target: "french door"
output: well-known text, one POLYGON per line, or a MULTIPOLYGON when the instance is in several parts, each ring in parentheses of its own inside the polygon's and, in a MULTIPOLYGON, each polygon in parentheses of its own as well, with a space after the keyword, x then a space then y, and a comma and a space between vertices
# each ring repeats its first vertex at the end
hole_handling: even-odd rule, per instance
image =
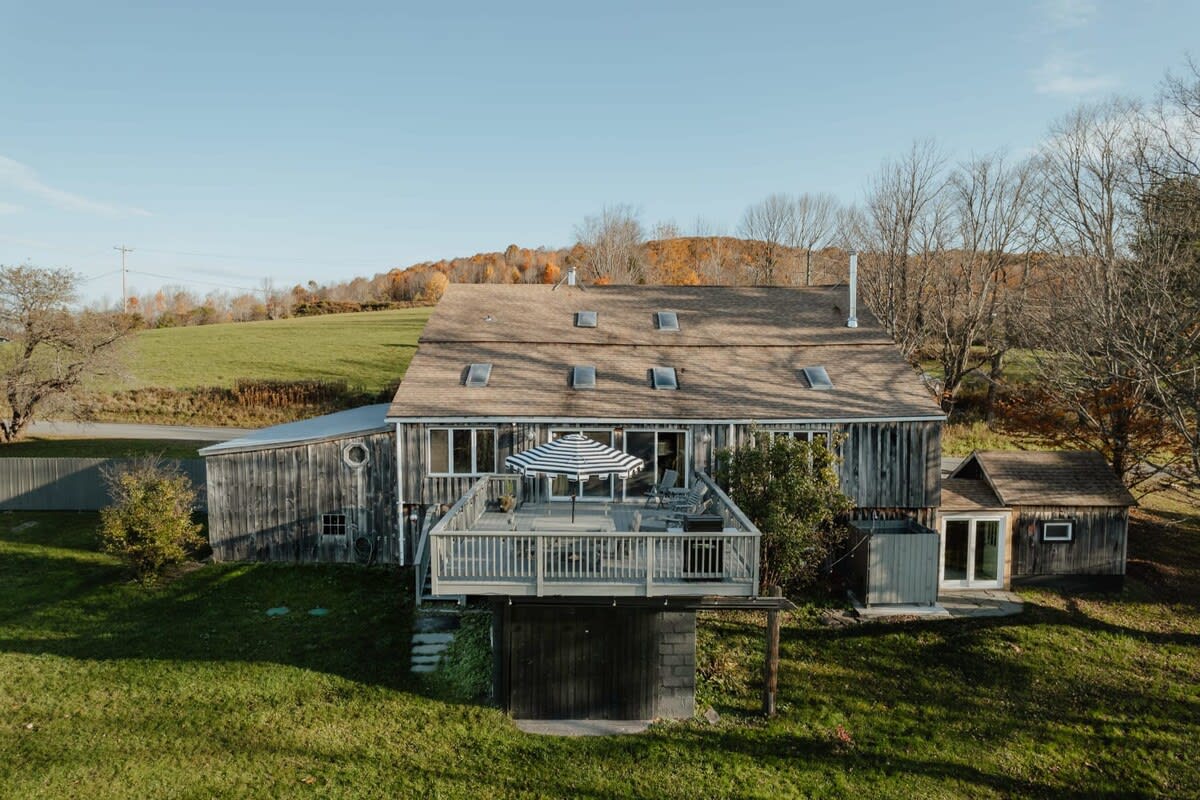
POLYGON ((941 543, 941 586, 948 588, 1001 588, 1003 584, 1003 570, 1005 517, 969 517, 943 517, 941 543))

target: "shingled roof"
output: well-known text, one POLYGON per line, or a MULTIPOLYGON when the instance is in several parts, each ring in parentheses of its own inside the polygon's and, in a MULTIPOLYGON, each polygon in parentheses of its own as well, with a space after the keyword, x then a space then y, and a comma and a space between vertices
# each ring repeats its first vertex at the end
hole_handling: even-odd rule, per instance
POLYGON ((942 418, 940 409, 878 323, 860 310, 858 329, 845 328, 846 290, 834 288, 606 286, 593 288, 454 284, 448 289, 421 336, 419 347, 396 394, 389 416, 396 419, 515 418, 622 420, 646 419, 817 420, 876 418, 942 418), (569 385, 570 370, 576 364, 596 367, 596 389, 576 390, 569 385), (650 370, 657 366, 675 367, 679 390, 656 390, 650 385, 650 370), (463 373, 470 363, 492 364, 486 388, 464 386, 463 373), (829 391, 810 388, 802 369, 824 365, 834 385, 829 391), (680 324, 677 332, 656 329, 655 312, 674 311, 680 324), (595 328, 576 327, 575 314, 581 311, 597 311, 595 328))
POLYGON ((1137 503, 1100 453, 1092 451, 976 451, 955 470, 948 481, 982 477, 1005 506, 1131 506, 1137 503))

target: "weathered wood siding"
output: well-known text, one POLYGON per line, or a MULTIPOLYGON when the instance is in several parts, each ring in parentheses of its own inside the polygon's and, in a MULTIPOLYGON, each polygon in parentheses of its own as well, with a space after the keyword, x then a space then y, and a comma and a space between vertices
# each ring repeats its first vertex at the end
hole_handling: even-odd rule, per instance
POLYGON ((1032 577, 1078 575, 1124 575, 1128 522, 1128 509, 1120 507, 1018 507, 1013 509, 1011 577, 1015 580, 1032 577), (1042 522, 1068 520, 1074 523, 1072 540, 1068 542, 1043 542, 1042 522))
MULTIPOLYGON (((941 425, 940 421, 831 424, 732 426, 727 424, 658 426, 628 424, 589 425, 584 428, 615 428, 614 445, 623 449, 625 432, 654 429, 676 429, 688 432, 691 467, 711 473, 716 469, 716 455, 721 449, 749 446, 753 430, 802 430, 829 431, 846 436, 840 448, 843 459, 841 474, 843 488, 861 508, 895 510, 901 517, 916 512, 927 525, 940 502, 941 425)), ((403 438, 404 502, 429 505, 454 503, 475 481, 474 477, 427 476, 428 462, 426 424, 408 423, 399 426, 403 438)), ((459 427, 493 427, 497 428, 498 468, 502 471, 505 456, 548 441, 551 429, 571 427, 570 421, 559 424, 498 423, 494 425, 464 425, 459 427)), ((454 427, 441 424, 428 427, 454 427)))
POLYGON ((217 561, 352 562, 398 563, 400 559, 396 501, 397 483, 394 435, 389 431, 284 447, 209 456, 206 460, 209 503, 209 539, 217 561), (322 536, 321 515, 344 513, 356 531, 340 537, 322 536), (367 465, 351 467, 343 459, 343 447, 354 442, 362 443, 370 454, 367 465), (356 553, 355 539, 364 540, 356 553))

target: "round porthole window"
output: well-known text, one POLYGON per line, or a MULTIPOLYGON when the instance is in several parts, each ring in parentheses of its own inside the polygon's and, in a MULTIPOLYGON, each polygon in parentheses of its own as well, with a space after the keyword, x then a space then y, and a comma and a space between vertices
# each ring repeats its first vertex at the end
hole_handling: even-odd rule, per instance
POLYGON ((368 450, 365 444, 361 442, 351 442, 344 446, 342 454, 344 463, 351 468, 360 468, 368 464, 370 459, 368 450))

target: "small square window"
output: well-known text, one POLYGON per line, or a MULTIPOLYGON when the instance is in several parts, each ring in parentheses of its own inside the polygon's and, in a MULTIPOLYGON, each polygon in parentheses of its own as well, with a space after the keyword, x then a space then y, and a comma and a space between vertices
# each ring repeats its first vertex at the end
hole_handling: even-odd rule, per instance
POLYGON ((582 328, 596 328, 598 323, 598 312, 594 311, 580 311, 575 313, 575 326, 582 328))
POLYGON ((577 365, 572 368, 572 387, 575 389, 596 389, 596 367, 589 365, 577 365))
POLYGON ((660 311, 655 314, 656 329, 663 331, 679 331, 680 329, 677 313, 668 311, 660 311))
POLYGON ((651 373, 651 382, 654 389, 667 390, 673 390, 678 389, 678 382, 675 368, 671 367, 659 367, 652 368, 651 373))
POLYGON ((322 536, 326 536, 345 537, 347 530, 347 519, 345 513, 338 513, 334 514, 323 514, 321 517, 321 532, 322 536))
POLYGON ((824 366, 803 367, 803 372, 810 388, 816 390, 829 390, 833 388, 832 382, 824 366))
POLYGON ((1070 542, 1073 538, 1073 523, 1070 521, 1048 521, 1043 523, 1042 531, 1043 541, 1050 542, 1070 542))
POLYGON ((487 385, 492 367, 492 363, 474 363, 469 365, 466 375, 465 381, 465 385, 469 387, 484 387, 487 385))

